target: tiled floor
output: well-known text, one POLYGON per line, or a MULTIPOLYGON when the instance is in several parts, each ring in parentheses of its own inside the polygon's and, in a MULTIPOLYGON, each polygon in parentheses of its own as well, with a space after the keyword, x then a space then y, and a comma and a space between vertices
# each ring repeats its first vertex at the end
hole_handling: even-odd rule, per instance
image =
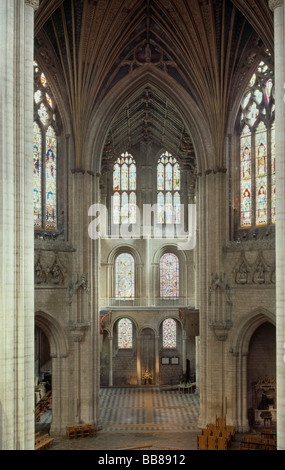
POLYGON ((115 431, 124 430, 127 426, 129 431, 136 430, 195 430, 197 427, 197 423, 199 415, 199 397, 195 394, 182 394, 177 391, 162 391, 158 389, 151 388, 147 389, 102 389, 100 395, 101 424, 105 431, 115 431))
MULTIPOLYGON (((197 426, 199 415, 199 396, 195 394, 183 394, 173 390, 162 390, 150 387, 145 389, 135 388, 109 389, 100 389, 100 405, 101 413, 99 425, 101 429, 96 437, 72 440, 68 440, 64 437, 55 438, 52 450, 116 450, 139 446, 152 445, 153 450, 161 450, 170 447, 188 449, 196 449, 197 434, 201 432, 197 426)), ((49 419, 46 414, 39 426, 47 428, 49 419)))

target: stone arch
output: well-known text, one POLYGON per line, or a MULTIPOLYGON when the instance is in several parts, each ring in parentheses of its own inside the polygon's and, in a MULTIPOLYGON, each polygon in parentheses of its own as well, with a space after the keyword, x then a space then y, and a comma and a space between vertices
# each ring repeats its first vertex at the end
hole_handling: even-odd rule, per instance
POLYGON ((148 323, 144 323, 143 326, 141 326, 138 330, 138 336, 141 336, 144 330, 147 329, 152 330, 153 333, 155 337, 156 336, 158 335, 158 332, 154 326, 148 323))
POLYGON ((35 325, 39 327, 45 334, 50 344, 50 352, 52 363, 52 420, 50 432, 53 433, 60 433, 64 432, 67 417, 69 413, 69 404, 65 397, 62 396, 63 391, 68 380, 66 376, 68 368, 65 362, 69 355, 70 350, 67 336, 60 324, 56 319, 46 312, 38 311, 35 315, 35 325))
POLYGON ((246 316, 243 319, 237 327, 235 331, 235 335, 232 341, 232 352, 239 354, 243 354, 243 355, 248 353, 249 345, 252 336, 258 327, 262 325, 263 323, 268 322, 272 323, 275 327, 275 315, 267 309, 261 307, 255 309, 246 316))
POLYGON ((51 315, 41 311, 35 313, 35 323, 45 334, 50 343, 51 357, 67 357, 69 353, 69 348, 67 336, 61 326, 56 319, 51 316, 51 315))
POLYGON ((179 292, 179 297, 181 297, 181 292, 185 293, 186 298, 187 296, 187 278, 188 280, 187 271, 187 257, 185 252, 177 247, 177 244, 173 243, 167 243, 162 246, 154 253, 152 262, 153 264, 153 277, 154 295, 155 299, 160 297, 160 262, 162 257, 167 253, 172 253, 177 256, 179 263, 179 283, 180 287, 179 292))
POLYGON ((214 155, 213 143, 209 127, 196 102, 172 77, 150 64, 145 64, 144 66, 136 69, 115 86, 113 88, 104 99, 94 114, 94 118, 90 123, 87 140, 89 144, 87 154, 90 159, 86 164, 94 173, 100 173, 101 169, 101 158, 106 137, 111 124, 112 119, 123 104, 126 98, 131 96, 148 86, 155 88, 161 94, 168 97, 171 97, 173 105, 177 108, 192 138, 197 160, 198 172, 202 172, 215 167, 215 163, 212 159, 214 155))
POLYGON ((107 263, 110 264, 114 264, 116 260, 117 256, 123 253, 127 253, 133 256, 135 263, 135 265, 141 264, 142 262, 141 256, 139 252, 134 246, 125 244, 120 244, 112 249, 107 258, 107 263))
POLYGON ((137 298, 141 292, 142 282, 142 259, 140 254, 138 250, 134 246, 125 244, 120 244, 112 249, 107 258, 107 265, 109 282, 107 296, 111 299, 115 299, 115 281, 116 283, 115 274, 115 266, 117 257, 121 254, 126 253, 130 254, 134 260, 134 265, 135 273, 134 271, 135 281, 135 298, 137 298))
POLYGON ((257 307, 242 319, 235 329, 235 333, 232 339, 230 349, 230 353, 232 353, 233 365, 233 384, 232 397, 233 409, 232 424, 241 432, 248 432, 249 426, 247 404, 247 374, 248 356, 250 341, 257 328, 264 323, 268 322, 275 326, 275 317, 273 313, 262 307, 257 307))
POLYGON ((114 328, 115 326, 121 319, 126 318, 132 322, 134 326, 137 335, 139 330, 138 324, 135 318, 127 312, 124 314, 122 313, 113 320, 110 326, 109 331, 112 336, 114 335, 114 328))

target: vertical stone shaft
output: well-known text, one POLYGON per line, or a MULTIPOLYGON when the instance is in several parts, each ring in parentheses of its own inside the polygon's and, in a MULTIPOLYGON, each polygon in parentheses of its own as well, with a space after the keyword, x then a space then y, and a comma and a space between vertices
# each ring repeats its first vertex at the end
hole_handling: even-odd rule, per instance
POLYGON ((29 450, 34 448, 34 278, 33 245, 34 239, 33 226, 33 74, 34 9, 37 3, 23 0, 0 0, 0 68, 1 72, 0 87, 0 207, 0 222, 1 226, 0 237, 1 250, 0 291, 0 368, 1 372, 0 393, 0 450, 29 450))
POLYGON ((284 211, 285 205, 285 154, 284 150, 285 122, 284 88, 285 80, 285 17, 284 4, 283 0, 270 0, 269 5, 274 12, 275 75, 276 105, 275 117, 276 123, 276 207, 277 214, 276 233, 276 366, 277 388, 277 446, 279 450, 285 450, 285 363, 284 359, 285 347, 285 285, 285 215, 284 211))

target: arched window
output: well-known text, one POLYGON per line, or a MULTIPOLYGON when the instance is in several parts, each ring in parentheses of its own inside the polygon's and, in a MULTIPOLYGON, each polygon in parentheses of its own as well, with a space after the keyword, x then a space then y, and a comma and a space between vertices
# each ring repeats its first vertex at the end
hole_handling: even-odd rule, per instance
POLYGON ((135 286, 134 263, 134 258, 130 254, 126 253, 121 253, 116 259, 116 274, 115 272, 116 280, 116 284, 115 295, 117 299, 133 299, 135 294, 135 286))
POLYGON ((177 328, 176 321, 173 319, 167 319, 163 321, 163 325, 162 329, 163 333, 163 348, 166 349, 175 349, 177 345, 177 328))
POLYGON ((124 153, 116 161, 113 168, 113 203, 112 207, 113 213, 113 224, 117 225, 124 224, 136 224, 136 192, 137 180, 136 176, 137 172, 136 167, 136 163, 131 154, 124 153))
POLYGON ((179 261, 176 255, 172 253, 167 253, 162 256, 160 263, 160 297, 166 299, 171 299, 179 297, 179 261))
POLYGON ((124 318, 118 321, 118 348, 121 349, 131 349, 133 346, 133 328, 132 321, 126 318, 124 318))
POLYGON ((157 170, 157 223, 162 224, 180 224, 181 218, 181 197, 180 193, 181 187, 181 181, 180 166, 175 157, 166 152, 158 159, 157 170))
POLYGON ((272 73, 268 66, 262 61, 251 79, 244 96, 241 106, 240 158, 240 227, 245 228, 255 226, 261 226, 276 222, 276 192, 275 169, 275 125, 274 121, 275 115, 274 93, 272 73))
POLYGON ((52 231, 57 230, 57 141, 55 111, 56 107, 55 102, 51 95, 47 81, 44 74, 41 71, 37 63, 34 63, 35 90, 34 97, 34 112, 35 118, 33 126, 34 136, 33 150, 34 160, 34 180, 33 184, 34 190, 34 228, 52 231))

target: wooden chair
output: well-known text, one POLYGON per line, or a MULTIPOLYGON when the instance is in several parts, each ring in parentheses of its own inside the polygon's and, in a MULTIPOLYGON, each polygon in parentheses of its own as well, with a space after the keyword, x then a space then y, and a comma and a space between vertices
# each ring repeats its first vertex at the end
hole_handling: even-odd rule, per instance
POLYGON ((232 435, 230 431, 226 429, 227 430, 222 430, 221 433, 221 437, 225 438, 230 443, 232 439, 232 435))
POLYGON ((217 416, 216 421, 216 426, 217 428, 223 430, 221 429, 226 429, 226 418, 218 418, 217 416))
POLYGON ((247 449, 250 450, 258 450, 259 448, 260 442, 260 438, 257 436, 245 436, 243 440, 247 445, 246 446, 247 449))
POLYGON ((208 428, 204 428, 203 430, 202 428, 202 435, 207 436, 211 436, 212 434, 212 430, 208 428))
POLYGON ((235 430, 234 426, 232 426, 226 425, 226 431, 231 435, 231 439, 234 440, 235 438, 235 430))
POLYGON ((214 436, 209 436, 208 439, 208 450, 217 450, 218 446, 218 438, 214 436))
POLYGON ((209 423, 211 424, 206 425, 208 426, 206 427, 212 431, 216 430, 217 428, 215 424, 209 423))
POLYGON ((208 446, 208 436, 198 435, 197 438, 197 449, 200 450, 207 450, 208 446))
POLYGON ((219 437, 218 440, 218 450, 228 450, 228 439, 224 437, 219 437))
POLYGON ((268 439, 262 438, 261 441, 261 450, 276 450, 276 440, 272 439, 268 439))
POLYGON ((222 431, 219 429, 214 429, 212 432, 212 436, 217 437, 215 438, 221 437, 221 435, 222 431))
POLYGON ((35 437, 35 450, 44 450, 49 449, 54 440, 53 438, 52 438, 47 434, 44 435, 35 437))

